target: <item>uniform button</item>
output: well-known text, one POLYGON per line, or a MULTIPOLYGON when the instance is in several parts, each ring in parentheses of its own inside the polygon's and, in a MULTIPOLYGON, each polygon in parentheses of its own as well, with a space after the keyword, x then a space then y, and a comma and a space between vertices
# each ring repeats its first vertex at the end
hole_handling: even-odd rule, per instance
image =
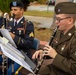
POLYGON ((13 33, 15 33, 14 31, 13 33))
POLYGON ((69 33, 68 32, 68 36, 71 36, 73 34, 69 33))
POLYGON ((23 21, 20 22, 23 23, 23 21))
POLYGON ((62 47, 61 50, 62 52, 64 49, 64 47, 62 47))

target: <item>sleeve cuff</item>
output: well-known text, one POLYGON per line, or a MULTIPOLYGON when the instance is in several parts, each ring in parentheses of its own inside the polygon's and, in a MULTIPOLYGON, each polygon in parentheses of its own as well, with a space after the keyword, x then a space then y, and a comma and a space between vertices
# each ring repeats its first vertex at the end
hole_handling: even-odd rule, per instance
POLYGON ((60 55, 58 53, 54 59, 52 64, 58 67, 60 67, 62 64, 63 59, 65 58, 60 55))

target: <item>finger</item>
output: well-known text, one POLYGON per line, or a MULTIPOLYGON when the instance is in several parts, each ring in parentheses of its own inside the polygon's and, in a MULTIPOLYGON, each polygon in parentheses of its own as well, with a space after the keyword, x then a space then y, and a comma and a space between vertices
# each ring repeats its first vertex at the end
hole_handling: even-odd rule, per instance
POLYGON ((50 46, 49 45, 45 45, 45 47, 50 48, 50 46))
POLYGON ((35 59, 35 54, 33 54, 32 59, 35 59))
POLYGON ((49 48, 51 46, 48 45, 46 45, 44 46, 49 48))
POLYGON ((44 51, 44 56, 48 56, 49 55, 49 51, 44 51))
POLYGON ((36 52, 36 58, 40 57, 39 56, 39 52, 36 52))
POLYGON ((48 51, 44 51, 43 53, 44 55, 48 53, 48 51))
POLYGON ((36 52, 35 52, 32 57, 32 59, 35 59, 36 57, 36 52))
POLYGON ((44 51, 46 51, 50 48, 44 47, 44 49, 43 47, 44 51))

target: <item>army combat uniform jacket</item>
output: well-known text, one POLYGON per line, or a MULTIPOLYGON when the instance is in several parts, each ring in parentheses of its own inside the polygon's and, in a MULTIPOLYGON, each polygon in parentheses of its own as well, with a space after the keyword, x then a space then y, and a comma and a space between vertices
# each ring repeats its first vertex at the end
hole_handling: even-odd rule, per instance
POLYGON ((61 32, 59 31, 57 31, 56 35, 52 42, 51 46, 56 50, 58 54, 57 54, 52 63, 52 64, 46 66, 46 69, 42 68, 44 69, 41 69, 39 73, 41 74, 39 75, 76 75, 76 36, 75 27, 74 27, 68 31, 65 35, 61 37, 61 32))
POLYGON ((29 53, 30 53, 30 49, 32 48, 32 44, 34 39, 34 26, 32 22, 28 21, 26 21, 24 17, 19 21, 19 23, 14 26, 14 22, 12 21, 11 20, 8 24, 8 27, 12 30, 10 30, 14 35, 15 33, 15 38, 13 39, 15 43, 16 44, 18 49, 20 50, 24 50, 22 51, 27 52, 27 55, 31 57, 29 53), (24 28, 24 31, 17 29, 19 28, 24 28))

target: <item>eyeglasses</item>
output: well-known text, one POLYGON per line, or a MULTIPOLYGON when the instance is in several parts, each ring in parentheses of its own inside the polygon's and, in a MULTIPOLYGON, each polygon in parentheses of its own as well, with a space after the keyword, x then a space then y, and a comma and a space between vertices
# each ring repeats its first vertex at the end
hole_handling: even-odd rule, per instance
POLYGON ((59 22, 62 20, 70 18, 71 17, 59 18, 55 17, 55 21, 56 20, 59 22))

